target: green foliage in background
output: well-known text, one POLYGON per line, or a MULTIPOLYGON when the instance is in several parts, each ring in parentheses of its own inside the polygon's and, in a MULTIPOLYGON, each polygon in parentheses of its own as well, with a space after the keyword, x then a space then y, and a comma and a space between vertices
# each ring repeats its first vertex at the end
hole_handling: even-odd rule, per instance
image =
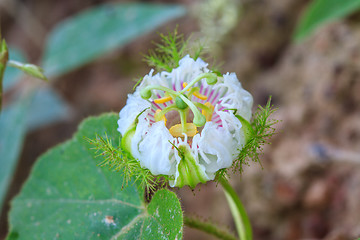
POLYGON ((17 164, 17 160, 21 152, 22 146, 26 131, 26 118, 28 103, 28 97, 24 99, 21 99, 10 106, 2 110, 0 114, 0 182, 0 214, 1 212, 1 207, 6 195, 7 190, 10 183, 17 164))
POLYGON ((301 17, 295 32, 294 37, 295 40, 298 41, 302 40, 310 35, 315 29, 324 24, 329 22, 346 16, 354 12, 360 8, 360 0, 313 0, 309 5, 306 10, 301 17))
POLYGON ((100 137, 110 136, 114 144, 119 145, 120 135, 116 130, 117 126, 116 121, 118 117, 116 114, 106 114, 96 118, 90 118, 81 124, 78 131, 72 139, 52 149, 40 157, 32 171, 31 176, 25 184, 20 194, 13 200, 10 215, 10 233, 7 239, 52 239, 56 238, 71 239, 182 239, 183 220, 181 206, 175 194, 167 190, 157 191, 148 205, 144 200, 144 190, 134 183, 122 189, 123 177, 121 173, 97 166, 104 159, 100 157, 94 158, 95 154, 90 145, 84 138, 94 139, 97 133, 100 137))
POLYGON ((58 76, 83 65, 90 62, 101 55, 126 44, 140 36, 154 29, 164 23, 173 19, 184 15, 185 11, 184 7, 177 5, 162 5, 135 3, 126 4, 105 4, 83 12, 60 23, 52 32, 49 37, 43 61, 44 68, 48 76, 58 76))
MULTIPOLYGON (((67 118, 70 113, 70 108, 65 104, 61 98, 55 91, 48 87, 36 87, 27 92, 15 93, 16 98, 9 104, 4 107, 0 113, 0 201, 0 211, 13 175, 22 150, 22 145, 27 132, 67 118)), ((11 67, 6 67, 3 81, 4 85, 4 94, 13 89, 20 80, 23 75, 21 70, 11 67)), ((11 47, 9 53, 11 59, 24 62, 26 61, 25 55, 19 50, 11 47)))
MULTIPOLYGON (((115 48, 121 47, 140 36, 173 19, 185 15, 185 8, 179 5, 161 5, 134 3, 128 4, 118 3, 101 5, 80 13, 62 22, 51 32, 47 42, 43 62, 47 77, 59 76, 92 61, 115 48)), ((19 90, 15 95, 18 99, 9 104, 0 115, 0 162, 1 166, 0 173, 0 211, 21 152, 21 148, 26 132, 69 118, 71 109, 51 87, 37 86, 32 89, 23 96, 24 92, 19 90)), ((4 94, 13 89, 23 76, 22 71, 16 68, 17 62, 26 62, 26 55, 16 48, 10 48, 9 55, 13 67, 6 67, 3 82, 4 94)), ((33 69, 31 65, 18 65, 19 68, 24 70, 31 74, 33 69)))
POLYGON ((29 131, 38 129, 52 124, 60 121, 69 119, 72 113, 70 106, 66 104, 58 93, 49 87, 39 87, 31 93, 32 97, 29 106, 28 113, 26 117, 26 126, 29 131))

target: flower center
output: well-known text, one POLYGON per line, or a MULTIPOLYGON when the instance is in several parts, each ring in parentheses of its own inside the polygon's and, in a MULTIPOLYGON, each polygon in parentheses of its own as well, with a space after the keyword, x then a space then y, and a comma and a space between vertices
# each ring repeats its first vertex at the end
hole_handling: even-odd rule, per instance
POLYGON ((166 127, 167 119, 165 115, 171 111, 177 111, 181 123, 170 126, 169 131, 173 137, 184 137, 185 133, 188 137, 192 137, 198 133, 198 127, 204 126, 206 122, 211 120, 214 111, 214 107, 209 101, 204 104, 197 101, 191 101, 193 95, 196 99, 207 100, 208 97, 200 93, 199 87, 192 87, 198 82, 204 78, 210 86, 217 82, 217 75, 214 73, 203 73, 198 76, 189 83, 183 83, 183 89, 180 91, 175 91, 166 87, 158 85, 150 85, 141 90, 140 94, 143 99, 150 99, 152 95, 151 90, 160 90, 165 92, 164 96, 153 100, 154 103, 159 104, 164 104, 175 99, 175 103, 165 107, 165 108, 156 110, 154 117, 156 122, 160 121, 164 121, 166 127), (190 110, 193 116, 192 122, 188 122, 190 110), (200 107, 201 113, 199 110, 200 107))

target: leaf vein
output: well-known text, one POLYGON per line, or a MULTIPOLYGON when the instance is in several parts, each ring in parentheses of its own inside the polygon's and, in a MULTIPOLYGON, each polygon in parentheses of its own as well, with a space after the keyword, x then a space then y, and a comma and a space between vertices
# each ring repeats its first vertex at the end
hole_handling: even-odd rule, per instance
POLYGON ((128 231, 129 230, 139 221, 143 218, 145 218, 147 216, 147 212, 144 212, 144 213, 137 216, 130 222, 121 229, 118 233, 113 236, 110 240, 115 240, 122 235, 127 233, 128 231))
POLYGON ((139 209, 144 209, 144 206, 140 205, 141 206, 136 205, 116 199, 109 199, 93 200, 89 200, 71 199, 18 199, 15 201, 20 202, 25 202, 38 204, 51 203, 55 202, 58 203, 64 203, 77 204, 75 203, 82 204, 98 204, 113 203, 127 205, 127 206, 139 209))

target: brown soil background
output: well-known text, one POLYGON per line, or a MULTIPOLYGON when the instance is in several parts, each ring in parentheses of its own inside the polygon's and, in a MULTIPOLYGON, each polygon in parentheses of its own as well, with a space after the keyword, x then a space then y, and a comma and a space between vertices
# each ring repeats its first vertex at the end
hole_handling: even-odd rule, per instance
MULTIPOLYGON (((219 58, 223 63, 222 72, 235 72, 245 88, 253 94, 256 106, 265 104, 268 96, 272 95, 273 103, 278 109, 273 117, 282 121, 276 125, 277 133, 270 145, 265 147, 261 166, 256 164, 246 167, 243 175, 234 175, 231 179, 250 216, 254 231, 254 239, 322 239, 331 240, 354 239, 360 237, 360 37, 359 15, 355 14, 345 19, 329 24, 319 29, 306 41, 296 44, 291 41, 291 36, 299 16, 308 2, 304 0, 245 0, 243 6, 242 13, 236 26, 221 43, 219 58)), ((139 38, 130 44, 50 83, 53 87, 75 110, 68 120, 30 133, 26 137, 23 151, 0 222, 0 238, 5 236, 7 229, 6 219, 10 201, 19 191, 37 157, 51 147, 71 137, 80 121, 88 116, 110 111, 119 112, 134 84, 132 80, 147 73, 149 69, 143 61, 141 53, 146 53, 152 46, 151 42, 160 40, 155 32, 139 38)), ((105 1, 81 1, 9 0, 17 4, 12 14, 0 8, 3 35, 10 44, 21 48, 35 64, 40 59, 47 33, 61 20, 81 10, 105 1), (32 36, 24 30, 34 28, 20 6, 26 6, 40 23, 42 29, 32 36)), ((221 189, 212 182, 194 190, 184 189, 178 191, 185 214, 201 216, 205 219, 210 219, 222 225, 228 225, 231 231, 235 232, 231 216, 221 189)), ((197 21, 191 14, 157 29, 160 33, 179 25, 179 30, 187 36, 198 29, 197 21)), ((214 239, 208 235, 185 227, 183 239, 214 239)), ((194 3, 189 0, 179 0, 175 2, 184 4, 191 8, 194 3)), ((170 3, 175 1, 142 1, 170 3)))

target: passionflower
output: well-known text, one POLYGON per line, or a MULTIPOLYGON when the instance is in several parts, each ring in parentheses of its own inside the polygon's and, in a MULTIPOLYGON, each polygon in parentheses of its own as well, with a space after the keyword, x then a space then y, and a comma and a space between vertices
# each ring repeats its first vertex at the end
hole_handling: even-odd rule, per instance
POLYGON ((121 144, 124 151, 139 161, 142 168, 149 169, 153 175, 168 175, 170 180, 170 187, 181 187, 187 185, 193 188, 199 183, 204 183, 215 178, 216 172, 221 169, 230 167, 233 161, 246 142, 246 127, 244 123, 250 120, 253 101, 251 94, 243 89, 235 73, 228 73, 221 76, 207 68, 207 64, 199 58, 195 60, 186 55, 179 63, 178 67, 169 72, 165 71, 155 74, 153 69, 144 78, 133 94, 129 94, 126 106, 119 112, 118 130, 123 136, 121 144))

